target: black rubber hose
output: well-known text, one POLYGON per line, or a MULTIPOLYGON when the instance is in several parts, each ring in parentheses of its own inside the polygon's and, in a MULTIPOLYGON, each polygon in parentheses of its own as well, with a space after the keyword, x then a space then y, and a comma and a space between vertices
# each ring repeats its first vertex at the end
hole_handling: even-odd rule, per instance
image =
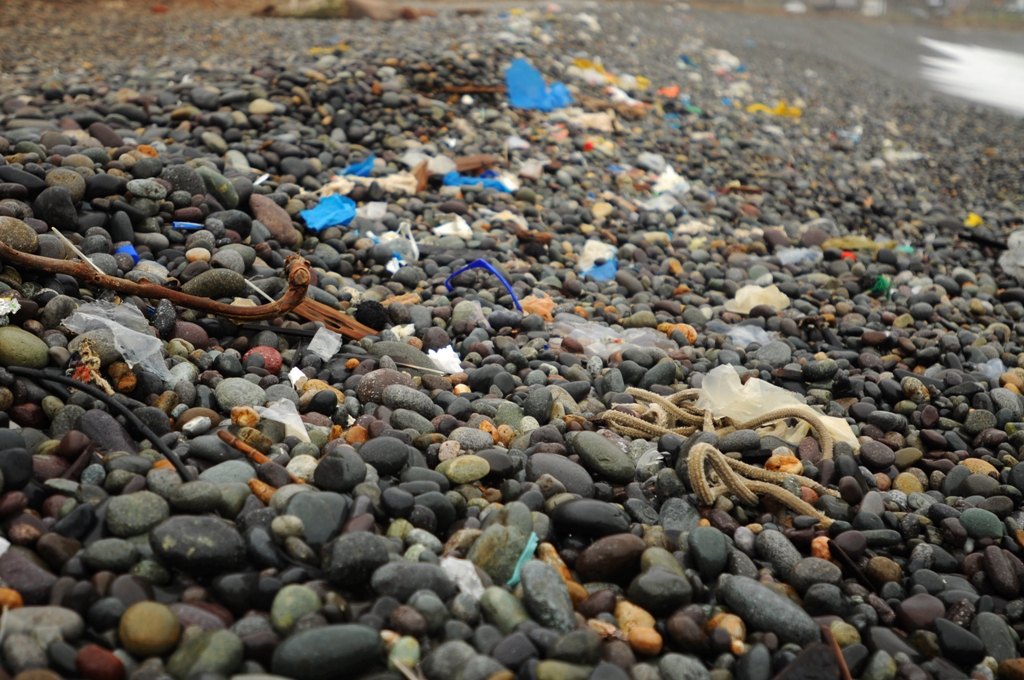
POLYGON ((170 449, 153 431, 125 406, 105 393, 102 389, 73 379, 62 375, 48 373, 42 370, 19 367, 8 367, 6 370, 13 375, 24 377, 39 381, 47 381, 59 383, 77 389, 102 402, 111 410, 121 415, 150 441, 156 449, 170 461, 184 481, 194 481, 195 477, 182 462, 175 452, 170 449))

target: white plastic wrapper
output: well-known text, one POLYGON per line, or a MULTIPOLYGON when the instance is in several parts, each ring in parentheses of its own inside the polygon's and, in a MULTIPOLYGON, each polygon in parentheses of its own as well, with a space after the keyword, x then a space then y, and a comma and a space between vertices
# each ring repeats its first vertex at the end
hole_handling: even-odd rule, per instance
POLYGON ((18 312, 21 308, 20 303, 14 299, 4 298, 6 299, 0 299, 0 326, 6 326, 9 322, 8 316, 18 312))
POLYGON ((308 377, 297 365, 289 371, 288 376, 289 379, 296 390, 300 389, 304 383, 308 380, 308 377))
POLYGON ((678 196, 684 195, 691 190, 691 185, 686 179, 676 173, 675 169, 670 165, 666 165, 652 189, 659 194, 672 194, 678 196))
POLYGON ((471 239, 473 235, 472 229, 461 215, 456 215, 454 220, 438 226, 433 229, 434 234, 440 236, 446 236, 450 235, 455 236, 467 241, 471 239))
POLYGON ((428 357, 433 361, 437 368, 444 371, 449 374, 457 373, 462 371, 461 360, 458 355, 450 345, 437 350, 428 350, 428 357))
POLYGON ((78 335, 92 330, 107 329, 112 332, 115 346, 129 366, 133 368, 137 365, 165 381, 173 380, 173 376, 165 365, 162 354, 163 344, 160 339, 140 331, 148 329, 149 325, 142 313, 133 304, 117 305, 106 302, 97 302, 84 305, 63 322, 64 326, 78 335))
POLYGON ((294 436, 305 442, 310 442, 309 435, 294 403, 286 398, 271 403, 264 407, 258 406, 254 408, 261 417, 283 423, 285 427, 285 436, 294 436))
POLYGON ((764 288, 754 285, 745 286, 739 289, 733 299, 725 302, 726 311, 742 314, 747 314, 756 306, 764 304, 772 306, 777 310, 787 309, 790 305, 790 298, 780 291, 775 284, 764 288))
POLYGON ((458 586, 461 592, 478 599, 483 596, 484 590, 483 585, 472 562, 451 557, 445 557, 440 562, 441 567, 450 580, 458 586))
POLYGON ((343 340, 342 336, 324 327, 320 327, 307 348, 326 362, 330 360, 339 350, 342 344, 343 340))

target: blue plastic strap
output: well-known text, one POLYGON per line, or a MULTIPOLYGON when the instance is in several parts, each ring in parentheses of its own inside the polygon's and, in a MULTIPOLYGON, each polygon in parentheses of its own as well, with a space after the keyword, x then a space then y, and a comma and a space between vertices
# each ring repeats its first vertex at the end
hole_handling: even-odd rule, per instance
POLYGON ((512 298, 516 309, 522 312, 522 307, 508 280, 489 262, 485 259, 480 258, 472 262, 452 273, 445 281, 445 285, 448 290, 452 290, 451 280, 455 277, 464 272, 473 269, 484 269, 498 278, 498 279, 512 298))
POLYGON ((204 225, 196 223, 186 222, 176 222, 178 221, 172 223, 172 229, 177 230, 199 230, 204 228, 204 225))

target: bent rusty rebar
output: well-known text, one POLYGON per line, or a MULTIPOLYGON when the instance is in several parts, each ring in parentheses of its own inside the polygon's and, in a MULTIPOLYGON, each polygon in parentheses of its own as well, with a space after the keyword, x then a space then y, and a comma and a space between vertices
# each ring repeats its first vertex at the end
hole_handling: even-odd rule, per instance
POLYGON ((42 257, 18 251, 0 242, 0 258, 8 263, 36 270, 67 274, 87 284, 126 295, 134 295, 148 299, 166 299, 177 305, 198 311, 243 321, 261 321, 281 317, 291 312, 306 299, 306 293, 311 280, 310 264, 299 255, 288 256, 285 264, 288 280, 288 289, 280 299, 270 304, 248 307, 224 304, 210 299, 194 296, 153 283, 140 283, 105 275, 91 269, 86 263, 42 257))

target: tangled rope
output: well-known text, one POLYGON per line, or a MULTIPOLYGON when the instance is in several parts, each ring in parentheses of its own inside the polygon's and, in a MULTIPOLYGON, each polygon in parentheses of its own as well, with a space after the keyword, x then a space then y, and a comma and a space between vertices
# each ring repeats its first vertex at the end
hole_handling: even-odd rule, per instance
MULTIPOLYGON (((734 431, 752 429, 791 418, 806 421, 817 435, 823 459, 832 459, 834 442, 822 419, 810 408, 787 407, 774 410, 748 421, 737 423, 719 421, 719 427, 710 410, 698 411, 693 401, 699 394, 699 390, 687 390, 665 397, 638 388, 628 388, 627 393, 634 397, 640 406, 639 416, 620 410, 605 411, 598 416, 619 434, 636 438, 659 437, 670 433, 687 437, 701 430, 722 436, 734 431)), ((771 471, 731 458, 709 443, 701 442, 691 446, 686 460, 687 472, 692 488, 702 504, 713 505, 719 497, 730 494, 745 505, 756 506, 760 496, 769 496, 797 513, 817 518, 824 527, 834 522, 802 498, 785 487, 794 484, 807 488, 819 495, 839 496, 837 492, 801 475, 771 471), (714 478, 708 476, 709 465, 714 478)))

